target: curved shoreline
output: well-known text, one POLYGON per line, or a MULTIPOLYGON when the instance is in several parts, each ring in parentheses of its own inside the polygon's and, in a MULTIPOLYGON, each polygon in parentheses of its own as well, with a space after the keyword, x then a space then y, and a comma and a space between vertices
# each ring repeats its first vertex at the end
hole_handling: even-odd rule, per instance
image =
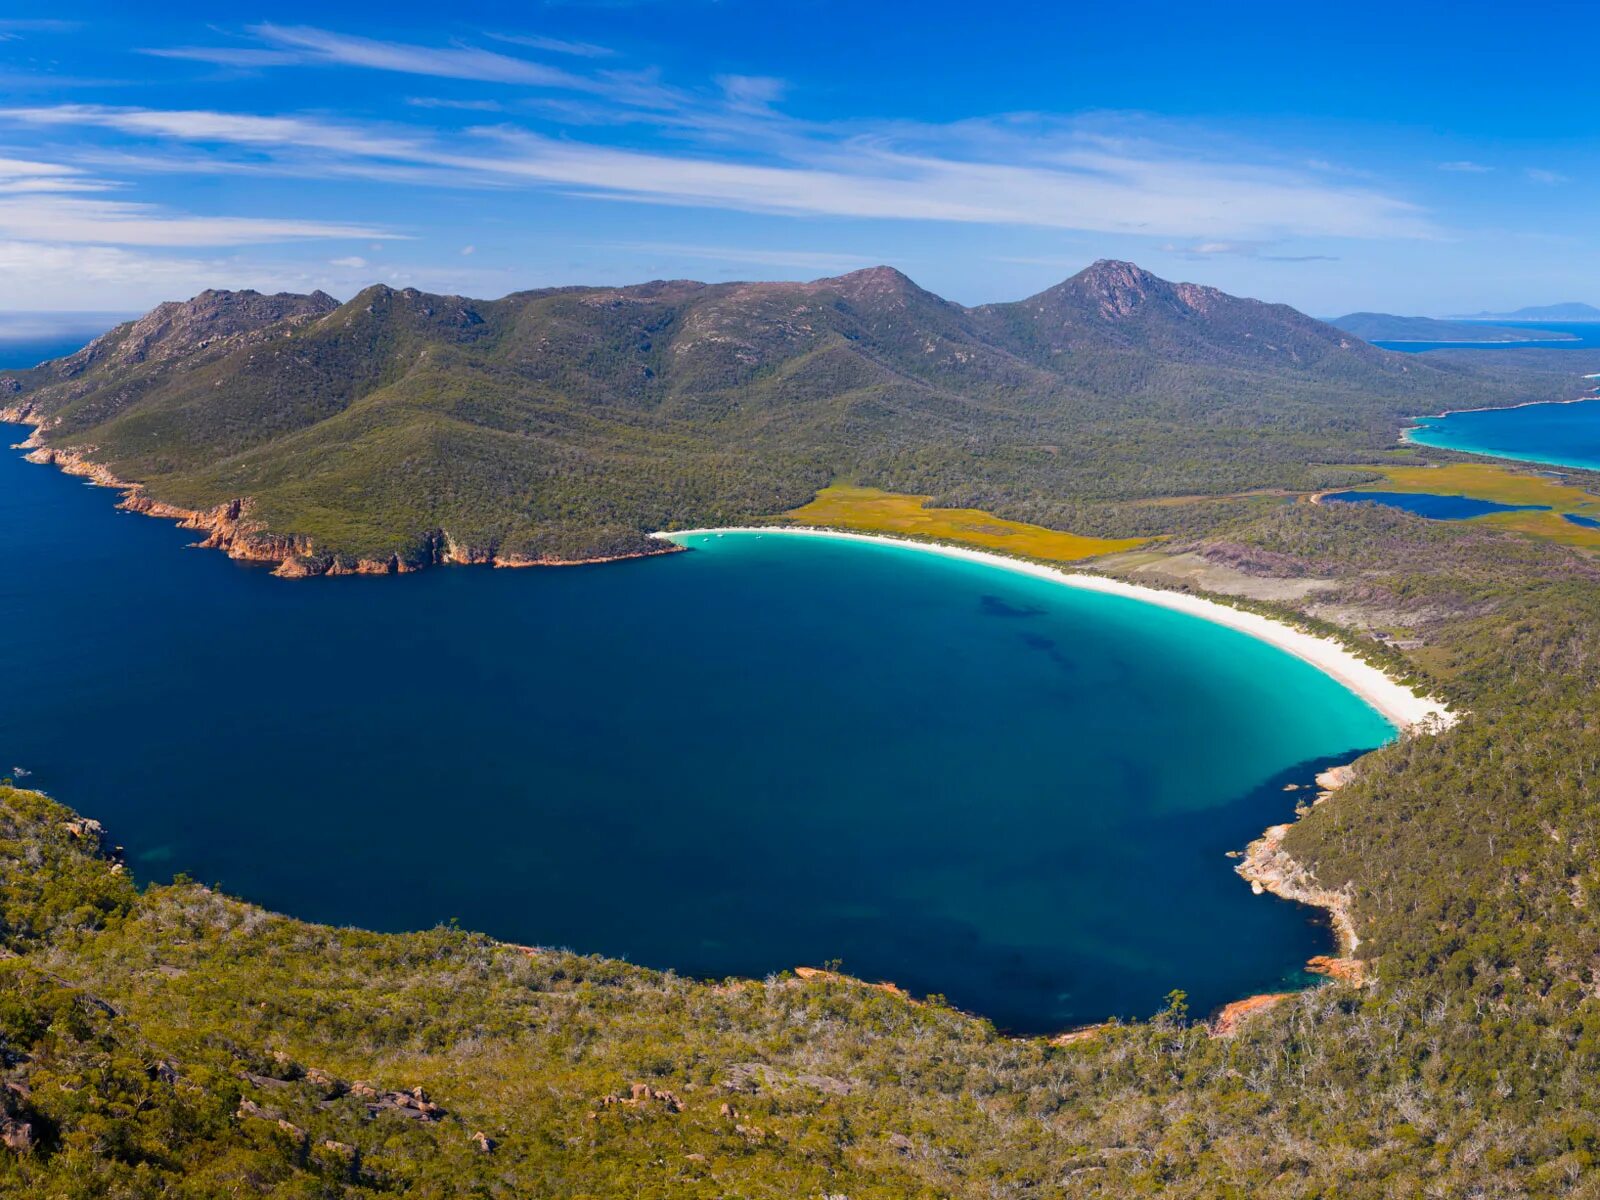
POLYGON ((1310 664, 1365 701, 1403 734, 1438 731, 1452 726, 1459 717, 1437 698, 1422 696, 1365 661, 1333 639, 1312 634, 1275 619, 1187 593, 1166 591, 1094 574, 944 543, 915 541, 895 537, 798 526, 741 526, 737 527, 658 532, 649 536, 665 541, 726 533, 818 537, 898 546, 987 565, 1087 590, 1120 596, 1208 620, 1261 640, 1310 664))
MULTIPOLYGON (((1546 400, 1526 401, 1504 405, 1493 405, 1449 410, 1406 419, 1414 421, 1437 419, 1453 415, 1513 410, 1528 407, 1577 404, 1600 399, 1600 394, 1593 392, 1587 395, 1561 400, 1546 400)), ((1600 375, 1585 375, 1584 379, 1600 379, 1600 375)), ((1413 426, 1401 432, 1408 432, 1413 426)))
MULTIPOLYGON (((1420 696, 1330 638, 1313 635, 1283 622, 1187 593, 1165 591, 1092 574, 948 544, 811 527, 747 526, 652 533, 652 537, 667 540, 731 533, 811 536, 900 546, 987 565, 1101 593, 1118 595, 1208 620, 1261 640, 1309 663, 1370 705, 1404 736, 1441 732, 1460 718, 1436 698, 1420 696)), ((1363 961, 1355 957, 1360 943, 1348 893, 1322 886, 1309 869, 1293 858, 1281 844, 1294 823, 1273 825, 1248 845, 1234 871, 1256 891, 1325 911, 1335 943, 1335 955, 1315 955, 1305 965, 1305 969, 1345 985, 1361 986, 1368 976, 1363 961)), ((1222 1006, 1208 1024, 1211 1037, 1231 1037, 1245 1021, 1295 995, 1291 991, 1247 996, 1222 1006)), ((1319 792, 1313 805, 1322 803, 1350 777, 1350 767, 1334 767, 1318 776, 1319 792)), ((1093 1024, 1055 1036, 1051 1044, 1064 1045, 1096 1037, 1105 1027, 1093 1024)))
POLYGON ((1533 456, 1528 454, 1513 455, 1506 452, 1482 449, 1467 449, 1455 446, 1447 446, 1412 438, 1412 428, 1402 431, 1401 442, 1406 445, 1432 449, 1470 456, 1474 458, 1535 467, 1557 468, 1568 471, 1600 472, 1600 463, 1581 463, 1568 460, 1533 456))
MULTIPOLYGON (((1508 411, 1531 407, 1569 405, 1600 401, 1600 387, 1587 394, 1571 399, 1528 401, 1505 405, 1449 410, 1408 419, 1412 422, 1399 431, 1398 440, 1403 445, 1434 449, 1477 457, 1577 470, 1593 471, 1600 470, 1600 466, 1526 455, 1514 455, 1499 451, 1483 449, 1470 449, 1438 444, 1419 439, 1414 436, 1419 430, 1436 428, 1422 423, 1448 418, 1453 415, 1508 411)), ((1600 375, 1585 375, 1586 380, 1600 379, 1600 375)))

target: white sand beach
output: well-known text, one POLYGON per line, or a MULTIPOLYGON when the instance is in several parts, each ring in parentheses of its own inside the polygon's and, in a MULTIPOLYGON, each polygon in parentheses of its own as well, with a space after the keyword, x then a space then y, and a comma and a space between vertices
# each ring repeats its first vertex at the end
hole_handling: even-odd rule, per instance
POLYGON ((1277 647, 1313 665, 1370 704, 1402 732, 1431 732, 1450 727, 1458 718, 1439 699, 1420 696, 1330 638, 1314 635, 1274 619, 1197 596, 1127 583, 1116 579, 954 545, 809 527, 730 527, 655 533, 651 536, 668 541, 727 533, 818 537, 886 544, 971 561, 1084 589, 1117 595, 1185 613, 1229 627, 1277 647))

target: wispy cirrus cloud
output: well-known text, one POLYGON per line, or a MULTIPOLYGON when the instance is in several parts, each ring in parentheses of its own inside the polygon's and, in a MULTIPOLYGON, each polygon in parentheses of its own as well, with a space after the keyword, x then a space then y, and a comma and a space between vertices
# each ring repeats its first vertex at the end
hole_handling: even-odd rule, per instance
POLYGON ((415 108, 461 111, 500 112, 504 110, 504 106, 498 101, 483 99, 467 99, 428 97, 407 97, 406 104, 415 108))
POLYGON ((76 167, 57 163, 0 157, 0 194, 92 192, 108 190, 113 184, 92 178, 76 167))
POLYGON ((530 60, 469 46, 430 47, 336 33, 308 26, 288 26, 268 23, 252 26, 249 32, 274 45, 299 54, 306 60, 393 72, 485 82, 590 90, 597 86, 593 80, 530 60))
POLYGON ((142 52, 153 57, 201 62, 213 65, 238 68, 263 68, 293 65, 302 61, 302 57, 294 52, 251 46, 182 46, 176 47, 146 49, 142 52))
POLYGON ((155 205, 83 195, 112 190, 117 184, 93 176, 73 165, 14 158, 0 158, 0 238, 46 242, 138 246, 229 246, 324 238, 392 236, 370 225, 270 217, 204 216, 171 211, 155 205))
POLYGON ((1454 160, 1437 163, 1437 168, 1442 171, 1457 173, 1466 173, 1479 174, 1492 172, 1494 168, 1469 160, 1454 160))
POLYGON ((211 255, 111 246, 0 240, 0 276, 7 280, 8 292, 0 302, 0 327, 7 318, 4 303, 25 303, 30 313, 83 310, 86 296, 102 307, 113 303, 128 312, 141 311, 162 300, 188 297, 204 287, 308 292, 319 288, 345 297, 376 281, 428 289, 470 288, 476 294, 500 294, 513 282, 505 270, 452 267, 448 270, 379 265, 354 255, 332 261, 307 263, 233 254, 211 255))
POLYGON ((1259 261, 1293 263, 1324 262, 1340 261, 1340 256, 1324 254, 1288 254, 1272 251, 1268 246, 1253 242, 1219 242, 1213 241, 1184 246, 1170 244, 1163 247, 1166 252, 1179 254, 1186 258, 1196 261, 1219 256, 1241 257, 1259 261))
POLYGON ((604 58, 614 56, 616 52, 608 47, 587 42, 581 42, 542 36, 498 33, 491 33, 486 36, 496 41, 543 51, 581 58, 604 58))
POLYGON ((86 243, 129 246, 220 247, 320 239, 397 237, 394 233, 368 225, 305 220, 233 216, 207 216, 169 212, 151 204, 35 195, 15 198, 0 196, 0 238, 59 243, 86 243))
POLYGON ((656 241, 595 243, 591 248, 627 252, 631 254, 660 255, 673 258, 687 258, 754 266, 792 268, 825 272, 846 272, 875 264, 875 260, 867 256, 850 254, 656 241))
POLYGON ((219 144, 262 150, 286 173, 305 169, 305 156, 346 172, 428 171, 432 182, 457 186, 542 187, 593 198, 789 215, 980 223, 1217 240, 1270 240, 1286 236, 1431 237, 1435 229, 1423 209, 1375 189, 1330 180, 1301 169, 1198 154, 1147 139, 1109 138, 1072 129, 964 122, 957 126, 835 130, 782 121, 768 122, 745 142, 722 140, 722 155, 699 149, 635 149, 548 136, 512 123, 484 126, 443 138, 421 131, 291 116, 65 105, 3 110, 9 120, 55 126, 90 126, 187 144, 200 154, 219 144))
MULTIPOLYGON (((249 26, 243 34, 251 44, 230 43, 144 49, 143 54, 235 68, 334 67, 362 69, 414 76, 600 96, 615 104, 671 109, 689 100, 687 94, 662 86, 653 72, 609 69, 585 73, 461 42, 440 47, 338 32, 312 26, 265 23, 249 26)), ((503 43, 535 47, 570 57, 593 59, 611 55, 607 48, 581 43, 503 35, 488 35, 503 43)))
POLYGON ((1570 181, 1568 176, 1548 169, 1530 167, 1525 169, 1525 177, 1532 182, 1547 186, 1559 185, 1570 181))
POLYGON ((784 97, 788 89, 786 81, 768 76, 732 75, 718 75, 715 81, 721 88, 728 101, 736 106, 765 110, 784 97))

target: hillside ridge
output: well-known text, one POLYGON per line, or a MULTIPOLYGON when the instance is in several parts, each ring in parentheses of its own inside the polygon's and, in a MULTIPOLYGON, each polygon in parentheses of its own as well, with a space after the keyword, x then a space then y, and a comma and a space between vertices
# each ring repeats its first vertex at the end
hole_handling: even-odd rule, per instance
POLYGON ((114 328, 74 355, 0 376, 0 416, 32 424, 39 456, 116 482, 200 525, 221 509, 250 512, 252 538, 219 540, 282 563, 286 574, 401 570, 441 561, 557 564, 647 553, 654 531, 758 520, 806 503, 826 483, 841 478, 1063 530, 1116 538, 1176 533, 1203 513, 1132 506, 1153 496, 1217 496, 1252 488, 1312 489, 1363 479, 1356 464, 1387 447, 1406 416, 1505 400, 1501 387, 1458 366, 1425 364, 1387 353, 1289 308, 1160 278, 1127 261, 1101 260, 1032 298, 970 308, 942 299, 884 264, 806 282, 652 281, 631 286, 546 288, 484 300, 374 284, 341 305, 330 296, 207 291, 114 328), (1214 450, 1195 456, 1183 427, 1205 424, 1214 450))

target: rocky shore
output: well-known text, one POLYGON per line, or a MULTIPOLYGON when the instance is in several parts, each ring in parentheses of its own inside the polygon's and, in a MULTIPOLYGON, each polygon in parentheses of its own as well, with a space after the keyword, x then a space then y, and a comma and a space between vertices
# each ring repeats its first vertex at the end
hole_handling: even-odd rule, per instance
MULTIPOLYGON (((1260 838, 1250 843, 1235 870, 1257 894, 1264 893, 1326 910, 1337 941, 1338 955, 1315 955, 1305 963, 1306 970, 1357 988, 1365 983, 1365 964, 1354 955, 1360 944, 1347 893, 1322 887, 1311 872, 1288 853, 1282 843, 1293 823, 1271 826, 1260 838)), ((1296 991, 1253 995, 1222 1006, 1210 1023, 1211 1037, 1232 1038, 1250 1018, 1297 996, 1296 991)), ((1332 767, 1315 777, 1319 790, 1313 804, 1320 804, 1353 777, 1354 764, 1332 767)))
POLYGON ((208 509, 187 508, 151 498, 140 484, 119 479, 109 468, 88 458, 94 447, 58 448, 45 444, 40 435, 42 426, 28 407, 0 408, 0 421, 32 425, 34 431, 20 446, 28 462, 49 466, 123 493, 118 507, 128 511, 176 521, 181 528, 202 534, 195 547, 220 550, 235 560, 275 565, 273 574, 286 579, 324 576, 405 574, 440 565, 482 565, 511 568, 590 565, 677 552, 680 546, 659 542, 633 553, 570 559, 525 556, 462 542, 443 529, 425 533, 413 554, 392 553, 386 557, 364 557, 320 550, 308 536, 273 533, 253 514, 249 498, 236 498, 208 509))
MULTIPOLYGON (((1351 898, 1347 892, 1332 890, 1321 885, 1307 868, 1292 857, 1283 847, 1283 841, 1292 825, 1288 823, 1272 826, 1258 839, 1249 845, 1235 870, 1254 890, 1323 909, 1328 913, 1338 944, 1339 956, 1316 956, 1307 963, 1308 969, 1341 981, 1358 985, 1364 981, 1363 964, 1355 955, 1360 943, 1351 910, 1351 898)), ((1320 804, 1353 776, 1349 765, 1328 769, 1316 777, 1320 790, 1313 804, 1320 804)))

